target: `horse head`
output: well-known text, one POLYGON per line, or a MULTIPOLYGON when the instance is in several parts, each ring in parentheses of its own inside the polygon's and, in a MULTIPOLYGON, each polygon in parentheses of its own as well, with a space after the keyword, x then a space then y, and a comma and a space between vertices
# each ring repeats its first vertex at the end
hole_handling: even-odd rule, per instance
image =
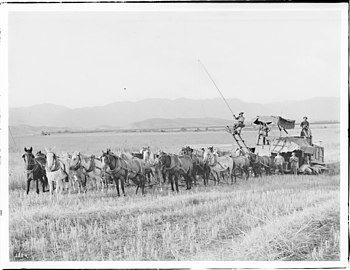
POLYGON ((33 154, 32 153, 32 146, 30 149, 26 149, 26 146, 24 149, 25 153, 22 156, 22 157, 24 160, 26 167, 27 170, 32 170, 35 165, 35 159, 33 154))
POLYGON ((80 152, 74 152, 71 157, 70 160, 69 164, 70 168, 71 169, 75 170, 80 166, 81 160, 80 152))
POLYGON ((102 151, 102 155, 100 156, 101 164, 103 171, 106 171, 107 167, 109 167, 109 155, 108 150, 107 148, 107 152, 102 151))
POLYGON ((187 154, 187 148, 186 147, 182 147, 179 153, 180 154, 182 155, 187 154))
POLYGON ((102 152, 101 161, 101 166, 103 171, 106 171, 108 167, 109 168, 112 170, 114 170, 116 167, 118 163, 120 163, 121 158, 120 158, 109 151, 111 150, 109 148, 106 153, 104 152, 102 152))
POLYGON ((28 150, 25 146, 24 151, 28 153, 32 153, 32 147, 29 149, 28 150))
POLYGON ((47 153, 46 154, 46 166, 47 170, 52 171, 54 171, 58 166, 57 157, 55 153, 50 150, 49 150, 45 148, 47 153))
POLYGON ((208 163, 210 166, 214 165, 216 161, 217 155, 213 153, 213 147, 209 147, 208 150, 210 151, 205 151, 203 155, 203 159, 204 163, 208 163))
POLYGON ((144 161, 145 160, 150 158, 151 153, 150 148, 143 148, 142 151, 144 161))
POLYGON ((257 163, 259 162, 258 155, 253 153, 248 153, 247 156, 248 160, 253 163, 257 163))

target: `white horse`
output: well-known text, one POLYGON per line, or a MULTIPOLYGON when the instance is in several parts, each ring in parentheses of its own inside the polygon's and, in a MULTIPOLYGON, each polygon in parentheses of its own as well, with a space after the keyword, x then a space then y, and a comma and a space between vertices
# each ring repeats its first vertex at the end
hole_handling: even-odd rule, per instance
POLYGON ((150 149, 149 145, 148 147, 143 147, 140 151, 143 157, 143 161, 145 166, 145 171, 149 184, 151 180, 151 175, 153 179, 156 173, 156 162, 157 164, 156 156, 150 149))
POLYGON ((149 147, 145 149, 144 150, 142 154, 143 154, 143 161, 146 163, 151 164, 149 165, 154 166, 156 161, 156 157, 154 153, 151 151, 149 147))
POLYGON ((227 156, 223 156, 219 157, 216 153, 209 150, 204 152, 203 161, 208 163, 211 169, 211 173, 212 173, 214 177, 214 180, 218 185, 220 180, 220 175, 224 174, 222 173, 227 173, 231 178, 231 184, 233 181, 233 160, 231 157, 227 156))
POLYGON ((62 193, 64 186, 64 182, 68 177, 67 169, 65 165, 57 156, 52 150, 49 150, 45 147, 47 160, 45 168, 48 181, 50 194, 54 194, 53 193, 54 184, 56 184, 56 193, 57 195, 60 191, 62 193))

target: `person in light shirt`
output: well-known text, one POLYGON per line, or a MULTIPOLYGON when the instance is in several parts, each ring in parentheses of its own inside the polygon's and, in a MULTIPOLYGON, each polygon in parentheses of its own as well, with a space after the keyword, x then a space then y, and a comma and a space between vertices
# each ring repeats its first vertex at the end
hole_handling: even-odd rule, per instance
POLYGON ((281 172, 279 173, 284 174, 283 168, 284 158, 279 154, 281 153, 277 153, 276 157, 274 159, 275 166, 276 168, 276 172, 281 172))
POLYGON ((297 175, 298 170, 299 166, 299 159, 295 154, 295 152, 292 152, 292 155, 289 160, 291 168, 293 174, 297 175))

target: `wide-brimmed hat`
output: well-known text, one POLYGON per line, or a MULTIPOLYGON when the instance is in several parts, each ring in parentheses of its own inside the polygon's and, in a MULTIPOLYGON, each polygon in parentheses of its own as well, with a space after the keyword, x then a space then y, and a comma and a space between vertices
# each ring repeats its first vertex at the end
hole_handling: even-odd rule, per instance
POLYGON ((309 119, 305 116, 302 118, 307 119, 309 119))

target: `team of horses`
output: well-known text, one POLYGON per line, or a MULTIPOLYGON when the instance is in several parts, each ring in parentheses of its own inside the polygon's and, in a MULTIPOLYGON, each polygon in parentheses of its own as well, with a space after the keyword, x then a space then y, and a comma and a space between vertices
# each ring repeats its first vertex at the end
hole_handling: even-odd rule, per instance
POLYGON ((45 153, 37 152, 34 156, 32 146, 30 149, 24 148, 23 158, 25 163, 27 178, 27 195, 29 192, 31 180, 36 181, 36 190, 39 194, 39 181, 41 182, 43 192, 49 191, 52 195, 55 188, 57 193, 62 193, 63 189, 68 187, 74 192, 83 193, 87 191, 87 182, 90 181, 97 190, 107 190, 109 185, 114 183, 119 197, 120 189, 125 197, 125 186, 132 182, 136 187, 136 195, 140 188, 143 195, 146 187, 158 184, 162 186, 168 181, 171 186, 172 191, 179 191, 179 185, 184 182, 187 190, 191 189, 193 185, 197 185, 198 180, 202 179, 205 186, 209 185, 209 179, 214 180, 214 185, 218 185, 222 179, 232 184, 236 182, 236 178, 240 177, 248 180, 251 168, 255 177, 261 176, 263 171, 268 175, 275 166, 269 156, 259 156, 250 152, 245 152, 241 149, 233 153, 220 153, 212 147, 205 149, 195 150, 188 146, 182 148, 178 154, 161 152, 153 153, 149 147, 143 147, 139 153, 113 153, 110 148, 103 152, 101 156, 85 155, 79 152, 65 153, 59 156, 51 149, 45 149, 45 153))

